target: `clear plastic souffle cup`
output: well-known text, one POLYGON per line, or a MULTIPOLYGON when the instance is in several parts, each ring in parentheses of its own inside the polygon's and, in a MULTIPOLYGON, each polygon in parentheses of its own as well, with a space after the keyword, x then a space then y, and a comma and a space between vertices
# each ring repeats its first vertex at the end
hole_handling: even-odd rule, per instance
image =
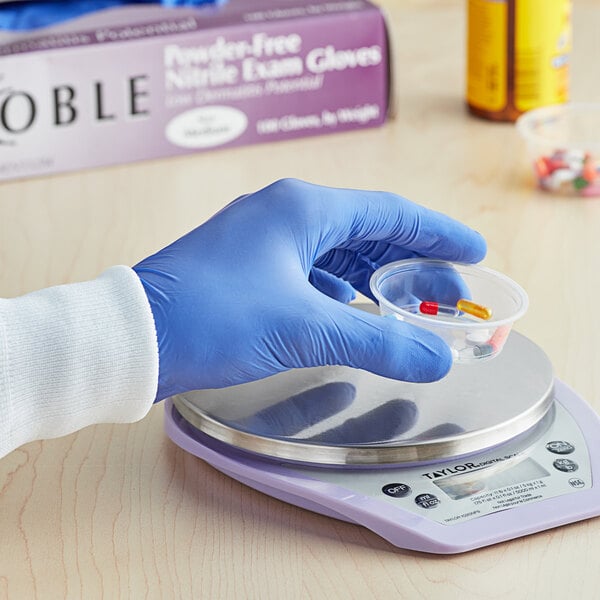
POLYGON ((573 103, 569 104, 542 107, 529 111, 520 116, 516 123, 517 130, 526 142, 536 182, 539 188, 552 193, 570 196, 593 197, 600 197, 600 103, 573 103))
POLYGON ((472 363, 493 358, 501 352, 515 321, 524 315, 528 306, 528 296, 522 287, 505 275, 483 266, 430 259, 414 258, 390 263, 375 271, 370 280, 370 288, 379 304, 380 314, 393 317, 431 331, 440 336, 449 345, 455 363, 472 363))

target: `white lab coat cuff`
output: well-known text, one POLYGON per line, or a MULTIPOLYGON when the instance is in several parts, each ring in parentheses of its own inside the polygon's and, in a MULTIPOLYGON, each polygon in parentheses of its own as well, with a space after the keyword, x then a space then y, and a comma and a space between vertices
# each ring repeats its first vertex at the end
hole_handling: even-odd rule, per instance
POLYGON ((52 287, 12 299, 0 299, 0 457, 29 441, 62 436, 88 425, 106 422, 133 422, 143 417, 151 407, 157 391, 158 373, 158 346, 152 313, 141 282, 133 270, 123 265, 109 269, 93 281, 52 287))

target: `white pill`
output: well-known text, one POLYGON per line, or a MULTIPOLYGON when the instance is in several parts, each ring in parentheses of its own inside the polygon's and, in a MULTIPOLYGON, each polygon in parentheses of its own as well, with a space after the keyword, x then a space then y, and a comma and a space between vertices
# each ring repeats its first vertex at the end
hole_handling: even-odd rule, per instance
POLYGON ((490 333, 488 329, 477 329, 479 330, 474 330, 467 334, 466 339, 468 343, 475 344, 481 344, 487 342, 490 338, 490 333))
POLYGON ((570 169, 563 169, 556 169, 548 178, 552 180, 552 184, 559 188, 562 183, 573 181, 578 175, 578 172, 570 169))

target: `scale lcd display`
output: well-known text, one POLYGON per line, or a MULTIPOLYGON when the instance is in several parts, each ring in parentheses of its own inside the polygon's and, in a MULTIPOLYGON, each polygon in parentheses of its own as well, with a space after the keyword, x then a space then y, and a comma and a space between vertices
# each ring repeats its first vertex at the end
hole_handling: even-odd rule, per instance
POLYGON ((525 459, 503 463, 473 471, 450 476, 433 482, 447 495, 454 500, 459 500, 482 492, 497 490, 509 486, 547 477, 551 474, 530 457, 525 459))

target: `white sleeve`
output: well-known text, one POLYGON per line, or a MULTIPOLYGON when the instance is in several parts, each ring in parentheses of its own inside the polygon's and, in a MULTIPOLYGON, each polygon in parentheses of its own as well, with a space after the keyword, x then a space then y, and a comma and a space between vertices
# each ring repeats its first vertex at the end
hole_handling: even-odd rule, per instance
POLYGON ((131 268, 118 266, 109 269, 93 281, 52 287, 12 299, 0 299, 0 457, 27 442, 66 435, 91 424, 107 422, 131 422, 141 419, 150 409, 156 394, 158 378, 158 348, 152 312, 140 280, 131 268))

